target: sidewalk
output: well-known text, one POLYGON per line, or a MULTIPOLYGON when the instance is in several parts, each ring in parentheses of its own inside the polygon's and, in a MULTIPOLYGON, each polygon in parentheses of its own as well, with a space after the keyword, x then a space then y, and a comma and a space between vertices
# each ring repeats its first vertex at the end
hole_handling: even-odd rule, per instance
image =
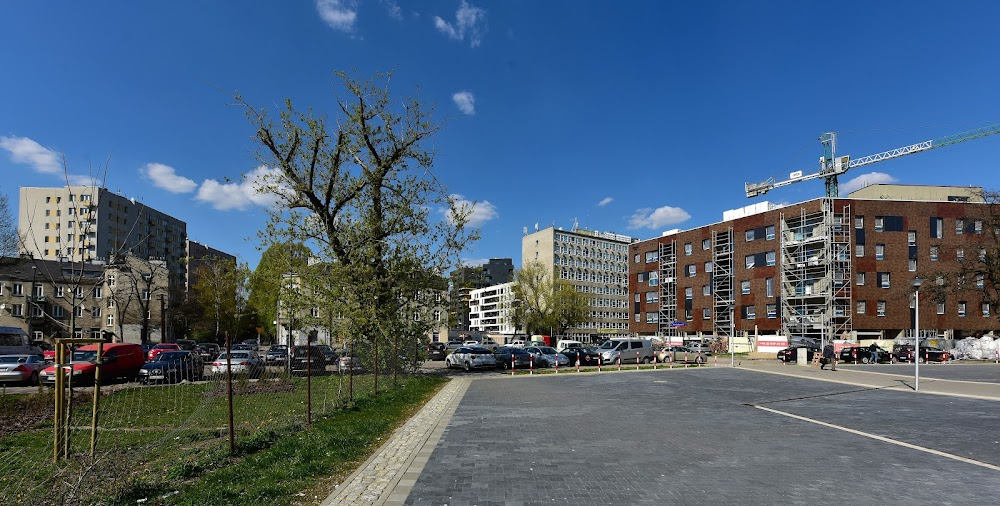
POLYGON ((880 388, 893 389, 921 394, 941 395, 1000 401, 1000 384, 994 383, 929 378, 921 376, 918 391, 913 390, 914 378, 912 374, 908 375, 858 370, 840 366, 835 372, 829 369, 821 370, 817 367, 793 365, 752 364, 739 367, 743 369, 757 372, 805 378, 872 388, 880 388))

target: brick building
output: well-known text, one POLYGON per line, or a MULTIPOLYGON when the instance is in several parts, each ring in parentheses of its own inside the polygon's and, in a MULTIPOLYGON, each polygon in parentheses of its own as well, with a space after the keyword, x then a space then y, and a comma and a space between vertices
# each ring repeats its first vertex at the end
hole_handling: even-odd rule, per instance
POLYGON ((757 205, 729 215, 725 221, 689 230, 668 232, 662 236, 630 245, 629 277, 631 312, 630 331, 642 335, 682 335, 703 334, 724 336, 760 333, 828 339, 845 335, 890 339, 906 335, 914 326, 913 281, 916 276, 926 280, 921 289, 920 332, 956 338, 984 334, 1000 327, 995 310, 982 292, 988 280, 970 270, 975 264, 993 258, 997 250, 997 234, 987 205, 968 188, 877 185, 843 198, 821 198, 782 207, 757 205))

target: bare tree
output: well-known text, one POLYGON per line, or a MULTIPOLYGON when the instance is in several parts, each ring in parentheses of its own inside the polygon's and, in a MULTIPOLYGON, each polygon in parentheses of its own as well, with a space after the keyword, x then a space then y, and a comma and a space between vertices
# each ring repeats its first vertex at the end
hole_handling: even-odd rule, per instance
POLYGON ((0 193, 0 257, 15 257, 18 253, 19 238, 15 219, 9 205, 7 194, 0 193))

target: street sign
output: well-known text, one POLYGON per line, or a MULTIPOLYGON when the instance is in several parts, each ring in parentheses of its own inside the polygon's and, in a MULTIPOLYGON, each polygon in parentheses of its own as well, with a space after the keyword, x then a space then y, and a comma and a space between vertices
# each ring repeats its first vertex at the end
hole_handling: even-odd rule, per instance
POLYGON ((680 327, 685 326, 685 322, 676 322, 676 321, 669 324, 673 327, 680 327))

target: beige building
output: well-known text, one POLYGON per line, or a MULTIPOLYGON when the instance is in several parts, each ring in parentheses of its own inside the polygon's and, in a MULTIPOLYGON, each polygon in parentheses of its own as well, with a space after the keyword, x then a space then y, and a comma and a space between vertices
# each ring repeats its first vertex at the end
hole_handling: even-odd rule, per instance
POLYGON ((872 184, 852 192, 847 197, 854 199, 882 200, 932 201, 953 202, 983 202, 983 187, 970 187, 947 186, 917 185, 887 184, 872 184))
POLYGON ((186 223, 132 199, 115 194, 104 188, 93 186, 66 186, 62 187, 20 187, 18 222, 19 233, 25 238, 21 251, 43 260, 63 260, 71 262, 114 261, 114 257, 129 254, 142 258, 159 258, 165 261, 170 272, 171 284, 184 287, 187 238, 186 223))
POLYGON ((538 262, 551 273, 554 279, 565 279, 579 291, 591 297, 590 321, 568 332, 568 336, 579 337, 586 341, 597 340, 600 335, 606 336, 629 333, 628 246, 638 239, 623 235, 577 229, 565 231, 560 228, 551 227, 526 235, 522 239, 522 265, 531 262, 538 262))

